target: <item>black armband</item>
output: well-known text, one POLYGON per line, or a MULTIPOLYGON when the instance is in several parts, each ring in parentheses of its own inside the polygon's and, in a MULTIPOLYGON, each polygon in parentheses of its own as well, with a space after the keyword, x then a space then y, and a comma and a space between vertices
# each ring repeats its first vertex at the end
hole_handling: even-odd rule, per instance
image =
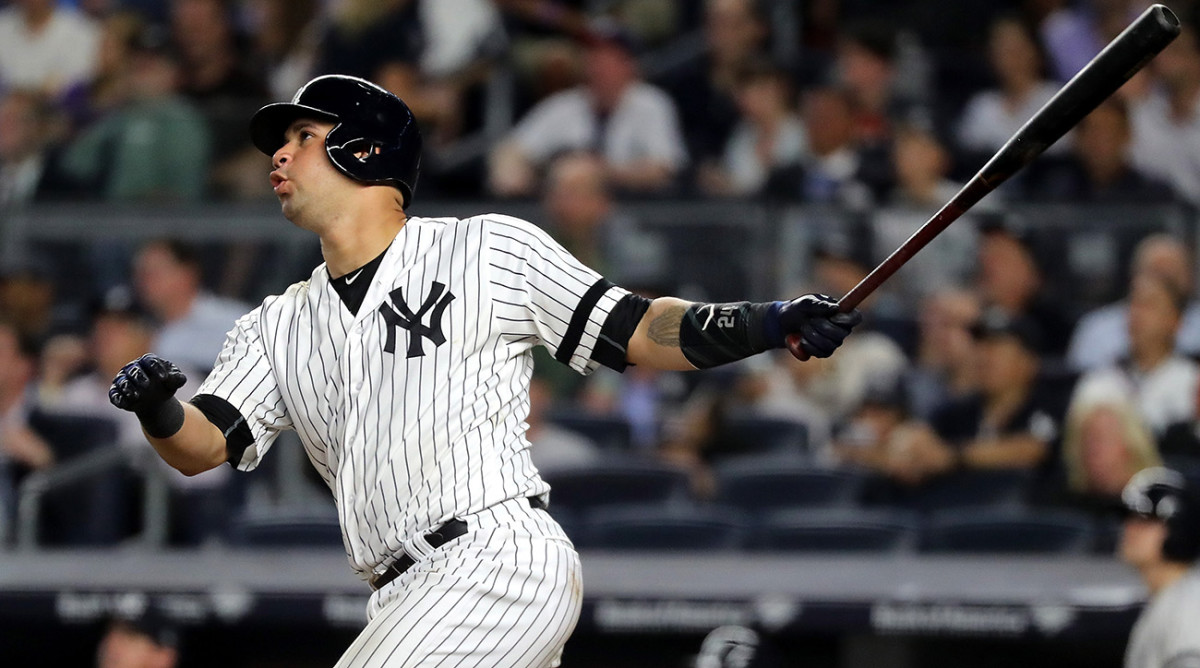
POLYGON ((246 449, 253 444, 254 438, 245 419, 235 407, 223 398, 209 394, 198 394, 188 401, 193 405, 215 426, 221 431, 226 440, 227 461, 235 467, 239 464, 246 449))
POLYGON ((652 300, 633 294, 628 294, 614 306, 605 320, 590 358, 609 368, 622 372, 629 366, 627 355, 628 343, 642 318, 649 308, 652 300))
POLYGON ((185 416, 182 405, 179 400, 172 396, 152 407, 145 408, 135 413, 147 435, 159 439, 165 439, 175 435, 183 427, 185 416))
POLYGON ((699 369, 709 368, 739 360, 783 345, 784 337, 780 328, 778 312, 782 302, 757 303, 738 302, 723 304, 693 304, 684 312, 679 332, 679 346, 684 355, 692 365, 699 369))

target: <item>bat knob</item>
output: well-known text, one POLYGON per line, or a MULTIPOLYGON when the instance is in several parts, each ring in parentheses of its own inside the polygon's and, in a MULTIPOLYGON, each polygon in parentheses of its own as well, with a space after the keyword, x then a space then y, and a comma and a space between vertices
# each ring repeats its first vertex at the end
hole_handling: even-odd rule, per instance
POLYGON ((806 361, 810 359, 810 355, 804 350, 801 344, 801 338, 799 334, 792 333, 786 336, 785 340, 787 349, 797 359, 801 361, 806 361))

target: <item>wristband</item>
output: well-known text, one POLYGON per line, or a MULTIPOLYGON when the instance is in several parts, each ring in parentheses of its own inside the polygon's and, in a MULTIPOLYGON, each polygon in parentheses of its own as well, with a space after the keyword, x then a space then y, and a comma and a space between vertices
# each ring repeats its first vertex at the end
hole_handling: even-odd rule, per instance
POLYGON ((785 344, 779 317, 780 302, 761 303, 737 302, 724 304, 693 304, 684 312, 679 333, 680 349, 691 364, 699 370, 737 361, 785 344))
POLYGON ((182 428, 185 418, 184 410, 179 400, 174 397, 169 397, 163 402, 152 407, 137 411, 136 414, 145 432, 153 438, 164 439, 175 435, 182 428))

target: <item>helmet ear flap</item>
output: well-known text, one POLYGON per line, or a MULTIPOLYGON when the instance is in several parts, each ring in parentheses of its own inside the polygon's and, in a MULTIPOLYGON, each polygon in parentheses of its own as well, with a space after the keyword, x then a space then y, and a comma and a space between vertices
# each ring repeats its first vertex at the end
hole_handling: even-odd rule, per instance
POLYGON ((1183 489, 1175 500, 1178 506, 1166 521, 1167 535, 1162 548, 1163 556, 1173 561, 1185 563, 1190 563, 1200 560, 1200 506, 1200 499, 1196 497, 1195 487, 1183 489))

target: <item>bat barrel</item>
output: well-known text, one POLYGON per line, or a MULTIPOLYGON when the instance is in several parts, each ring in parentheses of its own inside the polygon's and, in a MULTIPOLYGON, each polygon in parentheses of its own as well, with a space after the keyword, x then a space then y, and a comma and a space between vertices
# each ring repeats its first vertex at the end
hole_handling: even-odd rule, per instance
POLYGON ((1068 82, 1024 125, 946 205, 839 301, 839 308, 845 312, 852 310, 933 239, 977 202, 1039 155, 1118 89, 1178 35, 1181 29, 1180 21, 1171 10, 1159 3, 1146 10, 1068 82))

